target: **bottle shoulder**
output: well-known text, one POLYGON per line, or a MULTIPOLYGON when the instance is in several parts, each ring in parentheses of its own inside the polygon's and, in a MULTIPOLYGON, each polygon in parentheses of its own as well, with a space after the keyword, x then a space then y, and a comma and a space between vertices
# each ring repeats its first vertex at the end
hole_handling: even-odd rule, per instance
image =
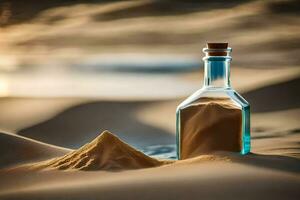
POLYGON ((228 95, 230 95, 230 97, 243 107, 248 107, 251 105, 241 96, 243 95, 240 95, 237 91, 233 90, 232 91, 228 91, 228 95))
POLYGON ((237 106, 241 108, 249 107, 249 104, 238 92, 231 88, 207 88, 203 87, 195 92, 181 103, 177 108, 177 111, 193 105, 203 101, 212 101, 215 99, 224 99, 229 100, 237 106))

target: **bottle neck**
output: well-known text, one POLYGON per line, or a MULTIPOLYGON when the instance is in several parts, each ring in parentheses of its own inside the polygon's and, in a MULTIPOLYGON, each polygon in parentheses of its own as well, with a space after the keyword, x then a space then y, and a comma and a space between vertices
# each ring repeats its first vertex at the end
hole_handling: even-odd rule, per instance
POLYGON ((204 87, 215 88, 229 88, 231 87, 230 82, 230 67, 231 57, 227 56, 207 56, 203 58, 204 62, 204 87))

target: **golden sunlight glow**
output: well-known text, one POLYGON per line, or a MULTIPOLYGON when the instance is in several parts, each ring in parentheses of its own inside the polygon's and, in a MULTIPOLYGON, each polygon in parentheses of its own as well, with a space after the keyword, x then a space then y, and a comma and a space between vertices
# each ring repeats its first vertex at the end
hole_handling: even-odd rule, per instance
POLYGON ((8 94, 8 82, 4 79, 0 77, 0 97, 7 96, 8 94))

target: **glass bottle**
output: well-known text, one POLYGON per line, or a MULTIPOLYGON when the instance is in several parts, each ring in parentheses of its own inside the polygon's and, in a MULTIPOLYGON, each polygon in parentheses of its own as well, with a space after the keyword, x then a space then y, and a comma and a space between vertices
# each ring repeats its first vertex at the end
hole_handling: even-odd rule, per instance
POLYGON ((228 47, 228 43, 208 43, 206 48, 202 49, 205 54, 204 61, 204 85, 197 91, 179 105, 176 112, 176 127, 177 155, 178 159, 184 159, 194 157, 202 154, 206 154, 218 151, 224 151, 239 152, 242 154, 246 154, 250 152, 250 108, 249 103, 234 90, 230 84, 230 71, 231 53, 232 49, 228 47))

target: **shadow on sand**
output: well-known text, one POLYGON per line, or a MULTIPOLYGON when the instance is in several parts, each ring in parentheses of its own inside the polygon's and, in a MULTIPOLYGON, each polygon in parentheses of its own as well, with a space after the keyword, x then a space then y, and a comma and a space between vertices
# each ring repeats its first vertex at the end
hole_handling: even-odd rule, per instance
POLYGON ((299 77, 283 82, 265 86, 242 94, 243 97, 250 103, 251 107, 251 112, 259 113, 260 112, 264 112, 277 111, 291 109, 300 107, 300 94, 299 90, 300 86, 300 77, 299 77))
POLYGON ((17 164, 39 161, 63 155, 69 152, 70 150, 47 144, 43 143, 23 137, 11 134, 5 133, 0 132, 0 150, 1 154, 0 159, 0 169, 3 168, 13 166, 17 164))
POLYGON ((58 114, 52 118, 46 121, 24 129, 18 132, 18 134, 44 142, 60 146, 71 148, 77 148, 93 139, 105 130, 109 130, 121 138, 121 139, 137 148, 142 148, 147 146, 171 144, 175 143, 175 139, 174 134, 147 124, 142 123, 135 114, 138 110, 140 108, 154 104, 154 102, 119 102, 99 101, 78 105, 68 109, 58 114))
POLYGON ((271 155, 261 154, 251 153, 249 154, 244 156, 240 156, 234 155, 234 161, 235 161, 242 164, 251 165, 258 167, 268 168, 274 170, 278 170, 285 171, 289 172, 300 173, 300 159, 293 157, 286 156, 280 155, 271 155))

